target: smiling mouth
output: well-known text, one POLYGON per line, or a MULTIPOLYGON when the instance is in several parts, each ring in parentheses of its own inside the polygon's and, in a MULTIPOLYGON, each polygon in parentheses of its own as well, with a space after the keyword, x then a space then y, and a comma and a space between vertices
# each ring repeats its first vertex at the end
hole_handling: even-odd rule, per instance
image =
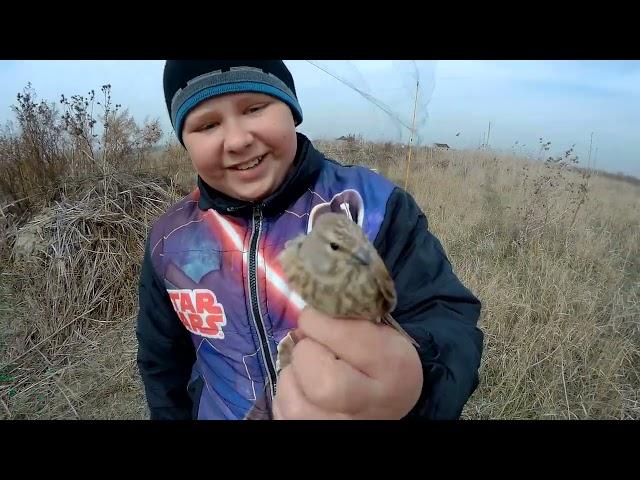
POLYGON ((259 165, 263 160, 265 156, 266 155, 262 155, 250 161, 230 167, 231 169, 243 171, 252 169, 259 165))

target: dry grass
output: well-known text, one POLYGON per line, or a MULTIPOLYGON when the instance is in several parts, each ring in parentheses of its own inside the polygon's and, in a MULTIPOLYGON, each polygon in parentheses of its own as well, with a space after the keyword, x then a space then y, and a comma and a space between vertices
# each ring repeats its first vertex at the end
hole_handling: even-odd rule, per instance
POLYGON ((0 395, 9 412, 4 413, 12 418, 138 418, 144 413, 144 403, 138 377, 134 367, 136 346, 134 331, 137 296, 136 284, 149 224, 184 193, 163 178, 140 174, 112 174, 85 187, 59 194, 63 198, 10 235, 9 241, 13 244, 11 268, 4 273, 6 284, 12 286, 12 295, 5 292, 4 303, 11 305, 11 314, 5 313, 5 340, 2 371, 6 381, 0 385, 0 395))
MULTIPOLYGON (((423 148, 414 151, 409 189, 426 213, 432 230, 441 239, 459 276, 484 302, 480 326, 486 335, 480 386, 463 412, 463 418, 520 419, 640 418, 640 217, 640 184, 595 173, 590 176, 561 162, 534 162, 486 151, 435 151, 423 148)), ((92 118, 81 102, 73 136, 59 143, 47 128, 35 128, 33 124, 55 116, 43 108, 40 112, 27 102, 22 108, 31 126, 18 136, 0 136, 0 170, 35 179, 29 184, 1 183, 0 239, 0 418, 58 419, 63 418, 146 418, 146 407, 135 363, 136 342, 134 332, 137 309, 137 280, 146 234, 152 221, 191 187, 195 177, 183 149, 173 144, 155 151, 139 140, 158 132, 135 126, 123 115, 95 145, 87 134, 92 118), (45 175, 29 177, 29 171, 50 160, 52 166, 45 175)), ((377 145, 352 137, 348 142, 316 142, 317 147, 343 162, 369 165, 402 186, 407 149, 391 144, 377 145)))
POLYGON ((53 105, 35 102, 35 94, 28 90, 20 97, 16 111, 20 126, 19 133, 6 132, 0 139, 0 168, 4 180, 0 185, 5 200, 0 206, 0 272, 2 276, 0 297, 0 418, 26 419, 93 418, 145 418, 146 411, 142 388, 135 364, 136 343, 134 330, 137 307, 137 281, 149 225, 187 191, 179 183, 188 183, 183 158, 174 145, 168 145, 159 153, 152 150, 161 136, 154 121, 138 127, 128 114, 109 107, 109 90, 106 85, 102 90, 105 97, 102 134, 93 134, 96 123, 89 109, 90 102, 76 95, 67 103, 65 116, 58 115, 53 105), (40 174, 34 171, 52 159, 57 167, 40 174), (33 181, 22 184, 11 176, 17 173, 33 181))
MULTIPOLYGON (((499 419, 597 419, 640 418, 640 217, 640 186, 597 174, 586 180, 578 171, 540 163, 528 163, 516 158, 480 151, 424 151, 418 152, 408 187, 428 216, 431 228, 443 243, 460 277, 484 302, 481 326, 486 335, 480 386, 464 410, 464 418, 499 419)), ((355 162, 383 157, 382 147, 368 144, 354 155, 355 162)), ((325 150, 345 159, 350 153, 348 144, 324 145, 325 150)), ((404 175, 395 165, 387 174, 402 184, 404 175)), ((369 160, 366 164, 384 171, 386 165, 369 160)))

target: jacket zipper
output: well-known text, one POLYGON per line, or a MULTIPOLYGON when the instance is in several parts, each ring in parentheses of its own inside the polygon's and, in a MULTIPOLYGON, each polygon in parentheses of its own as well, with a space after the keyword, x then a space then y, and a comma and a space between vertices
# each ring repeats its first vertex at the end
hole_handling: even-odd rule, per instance
POLYGON ((253 220, 249 254, 249 281, 250 303, 253 320, 257 331, 260 338, 262 358, 267 370, 269 379, 271 398, 275 395, 276 374, 270 345, 267 336, 265 327, 260 309, 257 279, 257 256, 262 225, 262 212, 260 207, 255 207, 253 211, 253 220))

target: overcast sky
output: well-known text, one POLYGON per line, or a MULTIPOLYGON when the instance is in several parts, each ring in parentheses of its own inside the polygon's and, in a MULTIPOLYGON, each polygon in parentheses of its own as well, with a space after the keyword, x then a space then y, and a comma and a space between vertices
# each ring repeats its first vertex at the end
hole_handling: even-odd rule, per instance
MULTIPOLYGON (((540 136, 553 144, 551 153, 558 154, 575 143, 582 164, 587 163, 590 136, 593 131, 592 157, 596 160, 596 168, 640 176, 640 61, 474 61, 286 61, 293 75, 305 119, 298 129, 312 138, 333 138, 350 133, 363 134, 366 138, 407 142, 415 105, 417 129, 420 143, 446 143, 459 148, 475 148, 483 141, 491 124, 489 143, 494 148, 508 150, 515 148, 531 155, 537 155, 540 136), (420 84, 416 100, 416 81, 420 84)), ((113 101, 127 107, 137 120, 158 117, 167 130, 170 126, 162 92, 162 61, 0 61, 0 123, 13 118, 10 106, 27 82, 31 82, 39 98, 57 102, 61 95, 86 94, 91 88, 98 92, 103 84, 111 83, 113 101)))

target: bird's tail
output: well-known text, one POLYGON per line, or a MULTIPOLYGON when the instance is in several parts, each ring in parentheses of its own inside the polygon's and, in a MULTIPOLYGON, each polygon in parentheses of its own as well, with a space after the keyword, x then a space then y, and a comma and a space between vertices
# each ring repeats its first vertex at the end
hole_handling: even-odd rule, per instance
POLYGON ((382 322, 390 326, 399 332, 412 343, 415 347, 419 348, 420 346, 402 327, 391 315, 387 313, 382 318, 382 322))

